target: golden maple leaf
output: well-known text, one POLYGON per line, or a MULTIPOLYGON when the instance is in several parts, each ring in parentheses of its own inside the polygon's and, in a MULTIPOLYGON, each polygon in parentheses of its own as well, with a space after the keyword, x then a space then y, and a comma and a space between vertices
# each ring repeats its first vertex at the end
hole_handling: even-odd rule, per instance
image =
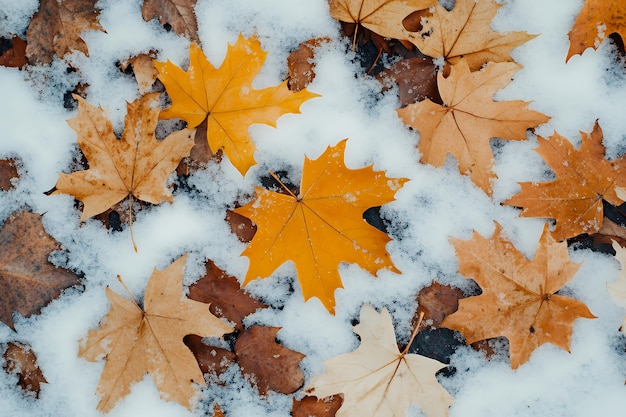
POLYGON ((511 50, 535 37, 524 32, 515 32, 501 33, 491 30, 491 22, 502 5, 493 0, 457 0, 453 9, 448 11, 437 3, 431 15, 426 15, 423 20, 422 30, 413 34, 409 40, 424 54, 434 58, 442 57, 451 64, 457 64, 461 59, 465 59, 472 71, 478 70, 484 64, 490 62, 508 62, 513 60, 510 56, 511 50))
POLYGON ((110 288, 106 289, 111 308, 98 329, 91 330, 81 342, 78 355, 90 361, 98 361, 104 357, 107 361, 101 376, 97 390, 101 398, 97 408, 104 412, 110 411, 120 399, 129 394, 131 385, 142 380, 147 372, 151 375, 163 399, 175 401, 188 408, 192 409, 192 401, 197 392, 196 384, 205 385, 204 377, 193 354, 183 342, 185 335, 192 334, 204 337, 215 336, 220 337, 235 330, 210 313, 208 304, 191 300, 184 296, 182 284, 186 259, 186 254, 161 271, 154 269, 146 289, 142 309, 136 303, 113 292, 110 288))
POLYGON ((580 265, 570 261, 566 242, 558 243, 550 235, 546 223, 534 258, 529 260, 501 235, 501 227, 496 221, 496 230, 489 240, 474 232, 471 240, 450 239, 455 248, 459 264, 459 273, 476 281, 483 291, 481 295, 459 300, 459 310, 444 319, 441 326, 461 331, 468 344, 481 340, 502 336, 509 340, 511 365, 513 369, 526 362, 537 347, 549 342, 569 352, 574 320, 578 318, 595 318, 585 304, 575 299, 554 294, 574 277, 580 265))
POLYGON ((160 142, 156 140, 154 131, 158 120, 159 107, 155 107, 159 93, 146 95, 127 105, 127 112, 124 132, 120 141, 113 132, 113 127, 102 108, 93 106, 79 96, 74 96, 78 101, 78 115, 67 123, 76 131, 78 144, 90 165, 89 169, 68 174, 60 173, 54 194, 69 194, 83 202, 84 207, 81 221, 105 211, 126 197, 134 198, 154 204, 166 201, 174 201, 171 192, 166 185, 167 178, 174 170, 182 158, 188 155, 193 145, 193 131, 186 129, 173 133, 160 142))
POLYGON ((603 220, 603 199, 617 207, 624 202, 616 192, 616 188, 626 184, 624 158, 608 161, 604 157, 605 149, 602 143, 603 133, 597 121, 591 133, 581 132, 582 144, 576 151, 570 141, 556 133, 548 139, 538 137, 539 146, 534 150, 541 155, 557 176, 552 182, 521 182, 521 192, 501 203, 522 208, 521 216, 553 218, 557 221, 552 236, 559 241, 585 233, 594 233, 600 230, 603 220))
POLYGON ((596 49, 609 34, 618 33, 624 41, 626 37, 626 2, 622 0, 585 0, 583 7, 579 13, 569 33, 570 45, 566 59, 566 63, 573 55, 582 54, 584 50, 590 47, 596 49))
POLYGON ((420 137, 418 147, 422 155, 420 161, 439 167, 443 165, 449 152, 458 160, 459 171, 463 174, 470 173, 472 181, 490 195, 492 191, 491 180, 496 177, 492 170, 494 162, 490 144, 490 138, 498 138, 510 140, 526 140, 526 130, 548 121, 549 117, 539 112, 528 109, 528 103, 520 100, 495 102, 492 98, 496 91, 509 83, 513 74, 521 68, 516 63, 489 63, 482 71, 472 72, 465 61, 461 60, 451 67, 450 74, 446 79, 440 72, 438 76, 438 88, 445 107, 426 99, 398 110, 398 114, 404 123, 419 131, 420 137))
POLYGON ((337 417, 359 416, 386 417, 405 416, 411 403, 419 405, 427 417, 446 417, 453 400, 449 393, 438 384, 435 374, 447 365, 433 359, 416 354, 407 354, 412 339, 402 353, 398 350, 391 316, 385 307, 379 314, 370 305, 363 305, 360 314, 360 323, 354 327, 354 332, 360 336, 360 346, 353 352, 337 356, 324 362, 326 372, 313 378, 306 393, 320 398, 341 393, 344 399, 340 409, 336 413, 337 417))
POLYGON ((256 149, 248 131, 249 126, 258 123, 276 127, 276 120, 285 113, 299 113, 301 104, 309 99, 320 96, 305 89, 295 92, 289 90, 286 81, 277 86, 256 90, 252 88, 252 82, 262 67, 266 54, 260 47, 260 42, 254 38, 245 39, 241 34, 234 45, 229 45, 226 57, 218 70, 209 62, 199 46, 192 43, 190 47, 190 62, 188 70, 184 71, 169 61, 165 63, 154 62, 159 74, 158 78, 162 81, 173 103, 158 116, 163 119, 178 118, 185 120, 189 127, 196 127, 207 119, 207 139, 212 152, 222 149, 234 166, 244 175, 251 166, 255 164, 254 153, 256 149))
POLYGON ((363 214, 367 209, 393 201, 395 192, 408 180, 403 178, 388 178, 383 171, 374 171, 371 166, 352 170, 344 165, 345 139, 335 146, 329 147, 316 161, 305 158, 299 195, 278 193, 256 187, 256 199, 234 211, 255 221, 258 228, 254 238, 242 254, 251 260, 244 284, 259 277, 265 278, 289 259, 294 262, 305 300, 316 296, 330 312, 334 312, 335 299, 334 293, 337 288, 342 288, 341 279, 337 269, 341 262, 355 263, 374 275, 382 267, 397 272, 386 249, 386 245, 390 238, 384 233, 370 225, 363 218, 363 214))

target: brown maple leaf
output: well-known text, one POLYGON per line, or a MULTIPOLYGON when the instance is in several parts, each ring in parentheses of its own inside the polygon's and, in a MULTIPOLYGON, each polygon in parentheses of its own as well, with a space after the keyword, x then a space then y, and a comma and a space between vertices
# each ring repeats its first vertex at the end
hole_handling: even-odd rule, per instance
POLYGON ((197 22, 194 10, 196 4, 196 0, 144 0, 142 8, 142 16, 144 20, 149 21, 157 17, 159 22, 164 25, 168 25, 178 34, 183 35, 187 35, 192 41, 199 42, 197 31, 197 22))
POLYGON ((129 394, 131 385, 141 380, 147 372, 151 375, 163 399, 176 402, 190 409, 197 390, 195 384, 205 385, 203 375, 192 353, 183 342, 185 335, 192 334, 204 337, 215 336, 220 337, 235 330, 211 314, 207 304, 191 300, 184 296, 182 284, 186 254, 161 271, 155 269, 147 285, 143 301, 143 309, 134 302, 115 293, 110 288, 106 289, 111 308, 98 329, 90 330, 86 338, 80 341, 79 356, 91 361, 98 361, 104 357, 106 361, 97 390, 101 398, 97 408, 104 412, 110 411, 120 399, 129 394))
POLYGON ((30 212, 19 212, 12 215, 6 220, 0 232, 0 245, 3 249, 0 256, 0 320, 15 330, 12 313, 17 312, 26 317, 39 313, 42 308, 60 295, 61 291, 79 283, 79 279, 73 272, 54 266, 47 261, 51 252, 59 249, 58 243, 46 233, 41 220, 41 215, 30 212))
POLYGON ((570 262, 567 243, 557 243, 550 234, 546 223, 534 258, 530 261, 508 241, 502 237, 501 226, 496 222, 496 230, 489 240, 474 232, 471 240, 449 239, 455 248, 459 264, 459 273, 476 281, 483 291, 481 295, 459 300, 458 311, 446 317, 441 326, 460 331, 468 343, 504 335, 509 340, 511 368, 515 369, 529 359, 533 351, 545 343, 551 343, 569 352, 574 320, 578 318, 595 318, 584 303, 574 299, 556 294, 575 274, 581 265, 570 262))
POLYGON ((520 66, 514 63, 489 63, 480 71, 472 72, 465 61, 462 60, 452 66, 448 77, 444 78, 443 74, 438 74, 438 87, 444 106, 435 103, 427 99, 398 110, 398 114, 404 123, 419 131, 420 137, 418 147, 422 155, 420 161, 439 167, 444 165, 448 152, 458 160, 459 171, 463 174, 469 173, 473 182, 490 196, 492 192, 492 181, 496 176, 492 169, 494 162, 489 139, 496 138, 511 140, 526 140, 526 130, 548 121, 549 117, 539 112, 528 109, 528 103, 520 100, 508 101, 493 101, 495 92, 509 83, 513 74, 519 70, 520 66))
POLYGON ((127 105, 127 114, 125 120, 125 129, 120 141, 113 132, 113 127, 102 108, 93 106, 79 96, 73 95, 79 103, 78 115, 67 123, 76 131, 78 143, 90 165, 89 169, 68 174, 60 173, 55 190, 52 194, 68 193, 84 203, 84 207, 81 221, 103 212, 128 196, 131 200, 131 211, 133 198, 155 204, 165 201, 173 202, 171 191, 166 187, 166 180, 183 157, 188 155, 193 144, 193 130, 184 129, 173 133, 162 141, 157 141, 154 132, 158 120, 159 108, 155 106, 159 93, 151 93, 127 105))
POLYGON ((401 60, 394 63, 389 67, 378 73, 376 77, 383 85, 383 92, 395 85, 399 86, 398 87, 400 106, 404 107, 428 98, 435 103, 442 103, 441 99, 437 86, 437 70, 432 58, 427 58, 415 57, 401 60))
POLYGON ((449 315, 458 310, 458 301, 464 297, 463 293, 459 288, 441 284, 433 281, 431 285, 425 287, 420 290, 417 296, 418 307, 412 321, 415 323, 419 322, 418 316, 423 315, 422 327, 426 328, 439 328, 443 320, 449 315))
POLYGON ((617 33, 621 36, 623 41, 626 37, 626 3, 622 0, 586 0, 576 19, 568 35, 570 41, 570 45, 566 59, 566 63, 573 55, 582 54, 585 49, 590 48, 597 49, 604 39, 613 33, 617 33))
POLYGON ((287 194, 256 187, 256 199, 234 211, 254 221, 258 231, 242 254, 251 260, 244 284, 259 277, 266 278, 280 266, 289 260, 294 262, 305 300, 317 296, 330 313, 334 312, 335 290, 342 287, 341 279, 337 269, 341 262, 355 263, 372 274, 385 267, 397 273, 385 246, 390 238, 384 233, 370 225, 363 219, 363 214, 367 209, 393 201, 395 193, 408 180, 403 178, 388 178, 383 171, 374 171, 372 166, 352 170, 344 165, 345 140, 329 148, 316 160, 305 158, 299 196, 295 194, 285 186, 287 194))
POLYGON ((449 64, 455 64, 464 59, 472 71, 476 71, 489 62, 508 62, 514 60, 509 56, 512 49, 535 37, 524 32, 515 32, 501 33, 491 30, 491 22, 502 5, 493 0, 457 0, 452 10, 448 11, 439 4, 435 4, 433 12, 422 19, 422 30, 412 34, 409 40, 424 54, 433 58, 444 58, 449 64))
POLYGON ((254 153, 256 149, 248 131, 250 125, 257 123, 276 127, 276 120, 285 113, 298 113, 302 103, 318 95, 304 89, 297 92, 290 91, 286 81, 277 86, 257 90, 252 87, 252 82, 262 67, 266 54, 260 47, 260 42, 254 38, 245 39, 241 34, 234 45, 229 45, 224 62, 217 69, 209 62, 199 46, 192 43, 190 47, 190 62, 188 70, 184 71, 169 61, 165 63, 155 62, 159 77, 172 101, 172 105, 158 116, 163 119, 178 118, 185 120, 189 127, 197 127, 206 119, 207 123, 206 132, 210 149, 215 152, 221 149, 243 176, 255 162, 254 153))
POLYGON ((9 342, 3 356, 5 360, 4 370, 9 374, 16 374, 18 377, 18 384, 23 391, 34 394, 35 398, 38 398, 41 390, 41 384, 48 382, 37 363, 37 357, 29 346, 19 343, 9 342))
POLYGON ((406 353, 416 333, 415 330, 410 341, 404 351, 400 352, 397 346, 392 319, 385 307, 379 314, 369 305, 362 306, 359 324, 353 328, 360 338, 360 346, 353 352, 337 356, 324 362, 325 370, 323 374, 315 376, 306 392, 317 397, 324 397, 334 394, 343 394, 343 402, 336 415, 337 417, 360 416, 382 417, 405 416, 411 404, 419 405, 427 417, 446 417, 453 400, 449 393, 439 385, 434 374, 446 366, 438 361, 419 355, 406 353))
POLYGON ((149 53, 143 53, 129 58, 120 62, 121 71, 126 71, 130 66, 137 82, 140 95, 148 93, 157 79, 158 73, 153 61, 154 50, 149 53))
POLYGON ((14 181, 19 178, 19 174, 16 165, 17 161, 13 158, 9 158, 0 160, 0 190, 7 191, 14 188, 14 181))
POLYGON ((41 0, 37 11, 31 20, 26 33, 27 42, 26 55, 31 63, 36 62, 47 64, 51 62, 55 54, 61 58, 75 50, 80 51, 88 55, 87 45, 81 38, 81 32, 87 30, 103 30, 98 20, 98 11, 95 7, 96 0, 41 0))
POLYGON ((315 50, 324 44, 330 42, 329 38, 325 37, 323 38, 314 38, 300 44, 298 48, 290 53, 287 59, 288 73, 289 71, 288 85, 291 90, 298 91, 302 90, 307 87, 312 82, 315 77, 315 64, 313 61, 315 50))
POLYGON ((616 187, 626 184, 624 176, 626 160, 622 157, 610 162, 605 159, 605 149, 602 143, 603 133, 597 121, 591 133, 581 132, 583 142, 577 151, 570 141, 557 133, 547 139, 538 136, 539 146, 534 150, 544 158, 556 175, 556 179, 550 182, 521 182, 521 192, 501 204, 522 207, 521 216, 553 218, 557 221, 552 236, 559 241, 585 233, 595 233, 601 228, 603 217, 603 199, 616 206, 625 202, 616 194, 616 187))
POLYGON ((17 36, 13 36, 12 38, 7 40, 0 38, 0 44, 3 48, 0 48, 0 66, 23 68, 28 62, 26 55, 26 42, 17 36), (8 43, 8 46, 5 50, 5 43, 8 43))
POLYGON ((343 400, 340 395, 323 398, 318 398, 314 396, 304 396, 301 400, 292 399, 292 417, 334 417, 341 406, 343 400))

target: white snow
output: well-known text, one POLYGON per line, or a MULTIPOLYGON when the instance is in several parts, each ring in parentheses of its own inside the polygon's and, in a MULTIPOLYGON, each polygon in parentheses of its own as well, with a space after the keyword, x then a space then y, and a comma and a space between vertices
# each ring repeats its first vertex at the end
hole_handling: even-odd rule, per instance
MULTIPOLYGON (((16 378, 0 371, 0 414, 10 416, 98 416, 95 390, 105 361, 90 363, 77 357, 78 341, 97 325, 109 308, 104 287, 125 293, 115 277, 120 274, 136 298, 140 298, 154 266, 161 269, 189 251, 185 283, 198 279, 207 257, 242 281, 249 261, 239 255, 246 246, 237 240, 224 221, 224 210, 253 191, 253 187, 268 170, 288 169, 292 182, 299 181, 304 154, 313 159, 347 136, 346 164, 353 168, 371 164, 391 177, 411 178, 382 212, 392 223, 389 233, 403 239, 390 242, 387 247, 401 275, 381 270, 376 278, 352 264, 339 267, 346 289, 336 291, 336 316, 330 316, 316 298, 304 303, 292 264, 286 264, 267 279, 253 282, 247 287, 254 295, 275 306, 248 317, 245 323, 283 326, 277 337, 283 344, 308 356, 301 362, 307 381, 323 370, 322 361, 359 345, 351 324, 363 303, 390 308, 400 341, 408 340, 416 293, 434 280, 466 288, 468 281, 457 273, 458 264, 449 237, 468 239, 473 230, 490 237, 496 220, 502 224, 505 235, 527 256, 532 257, 544 223, 539 219, 520 219, 516 209, 499 205, 519 190, 518 181, 546 181, 552 175, 534 150, 537 139, 497 144, 495 170, 499 177, 492 200, 458 172, 456 163, 451 157, 442 169, 419 164, 418 135, 405 127, 395 114, 398 103, 393 90, 378 98, 376 82, 354 73, 360 70, 337 33, 339 25, 329 15, 326 0, 199 0, 196 9, 203 50, 216 67, 239 34, 256 35, 269 55, 254 88, 277 84, 285 78, 287 53, 308 38, 326 36, 334 40, 316 53, 316 77, 309 89, 323 96, 304 103, 302 113, 281 116, 275 128, 257 124, 249 129, 258 148, 255 158, 260 162, 243 179, 227 160, 195 174, 189 181, 199 192, 189 194, 177 193, 173 204, 164 204, 141 212, 133 226, 139 253, 133 251, 128 230, 110 234, 95 219, 81 223, 71 196, 42 194, 54 186, 58 172, 70 172, 76 155, 75 134, 65 121, 76 114, 63 108, 63 93, 79 81, 89 85, 86 91, 90 103, 106 108, 117 130, 121 131, 127 103, 139 97, 133 78, 118 70, 116 63, 138 53, 157 50, 159 60, 187 65, 189 40, 141 18, 141 0, 101 0, 100 21, 106 32, 84 31, 90 57, 76 51, 66 58, 79 72, 67 74, 63 62, 24 71, 0 66, 0 157, 19 156, 21 177, 15 190, 0 193, 0 222, 17 209, 28 207, 44 216, 45 229, 68 251, 65 266, 84 272, 84 289, 70 289, 36 316, 25 318, 15 314, 16 333, 0 323, 0 345, 14 339, 30 344, 49 383, 43 386, 39 400, 27 397, 15 386, 16 378)), ((617 278, 618 264, 612 257, 583 250, 571 251, 572 260, 584 263, 565 291, 586 303, 598 319, 576 321, 570 354, 551 345, 541 346, 519 370, 512 371, 505 355, 490 360, 468 347, 460 348, 451 360, 458 373, 440 380, 455 398, 450 417, 523 416, 623 416, 626 409, 625 338, 617 331, 626 311, 614 304, 605 287, 617 278)), ((569 30, 583 1, 539 0, 506 0, 492 26, 499 31, 522 30, 540 35, 514 51, 514 57, 523 67, 509 86, 497 94, 498 99, 532 101, 531 107, 553 118, 536 131, 546 138, 556 130, 578 145, 580 130, 589 132, 599 118, 610 158, 624 152, 626 129, 626 74, 608 41, 565 63, 569 30)), ((234 366, 223 378, 229 385, 209 384, 195 412, 161 400, 150 376, 134 386, 109 416, 209 416, 216 400, 229 416, 289 417, 292 397, 273 393, 262 399, 234 366)), ((0 36, 23 35, 38 2, 0 0, 0 36)), ((416 407, 409 414, 421 415, 416 407)))

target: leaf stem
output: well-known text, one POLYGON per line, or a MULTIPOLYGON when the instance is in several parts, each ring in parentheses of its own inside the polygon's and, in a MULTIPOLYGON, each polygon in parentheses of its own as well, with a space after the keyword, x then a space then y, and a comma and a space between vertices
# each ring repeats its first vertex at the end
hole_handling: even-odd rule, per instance
POLYGON ((409 341, 402 352, 401 356, 407 355, 406 354, 418 332, 422 321, 424 316, 424 312, 420 312, 419 316, 418 321, 414 328, 409 341))
POLYGON ((133 201, 133 197, 132 193, 130 194, 129 195, 129 203, 130 201, 129 210, 129 228, 131 240, 135 252, 138 253, 138 249, 134 239, 133 228, 132 230, 133 216, 132 205, 133 201))
POLYGON ((136 301, 133 295, 125 283, 122 279, 120 275, 118 273, 117 278, 117 280, 121 283, 124 289, 125 289, 133 303, 142 313, 143 315, 144 311, 143 310, 136 301))
POLYGON ((294 198, 298 200, 300 200, 300 198, 295 195, 278 177, 273 171, 269 171, 269 173, 283 188, 286 192, 294 198))

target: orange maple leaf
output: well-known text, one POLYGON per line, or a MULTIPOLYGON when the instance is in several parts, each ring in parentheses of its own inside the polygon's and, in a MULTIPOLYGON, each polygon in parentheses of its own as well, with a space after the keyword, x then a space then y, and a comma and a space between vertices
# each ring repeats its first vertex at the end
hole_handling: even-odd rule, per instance
POLYGON ((438 88, 445 107, 427 99, 398 110, 398 114, 404 123, 419 131, 420 137, 418 147, 422 155, 421 162, 431 164, 438 167, 444 165, 447 153, 451 154, 458 160, 459 170, 462 174, 470 173, 472 181, 490 195, 492 191, 491 180, 496 177, 492 170, 494 162, 490 144, 490 138, 498 138, 510 140, 526 140, 526 130, 548 121, 549 117, 539 112, 528 109, 528 103, 520 100, 495 102, 492 98, 496 91, 509 83, 512 75, 520 69, 520 65, 513 63, 490 63, 481 71, 471 72, 466 61, 462 60, 450 68, 450 75, 445 79, 442 73, 438 74, 438 88))
POLYGON ((371 166, 353 170, 344 165, 345 140, 329 148, 315 161, 305 157, 299 196, 295 195, 287 189, 288 195, 256 187, 256 199, 234 211, 253 220, 257 225, 258 229, 252 241, 242 254, 251 260, 244 284, 259 277, 265 278, 289 259, 294 262, 305 300, 316 296, 330 312, 334 312, 335 290, 342 287, 341 279, 337 269, 341 262, 355 263, 374 275, 382 267, 397 272, 386 249, 386 245, 390 238, 384 233, 370 225, 363 218, 363 214, 368 208, 381 205, 394 200, 394 194, 408 180, 403 178, 388 178, 383 171, 374 171, 371 166))
POLYGON ((431 15, 426 15, 423 20, 422 30, 413 34, 409 40, 424 54, 434 58, 443 57, 447 62, 454 64, 465 58, 472 71, 478 70, 484 64, 488 62, 503 62, 514 61, 509 55, 512 49, 535 37, 524 32, 515 32, 501 33, 491 30, 491 22, 502 5, 493 0, 457 0, 452 10, 448 11, 437 3, 431 15))
POLYGON ((528 360, 535 349, 549 342, 569 352, 574 320, 578 318, 595 318, 585 304, 575 299, 554 294, 574 277, 580 265, 570 262, 566 242, 558 243, 550 235, 547 224, 545 225, 534 259, 528 260, 508 241, 501 236, 501 226, 496 222, 496 230, 489 240, 474 232, 471 240, 450 239, 455 248, 459 264, 459 273, 476 281, 483 291, 481 295, 460 300, 458 311, 444 318, 442 326, 460 331, 468 344, 493 337, 504 336, 509 340, 511 368, 515 369, 528 360))
POLYGON ((276 120, 285 113, 299 113, 301 104, 309 99, 320 96, 305 89, 295 92, 289 90, 286 81, 277 86, 256 90, 252 88, 252 82, 262 67, 266 54, 260 47, 260 42, 254 38, 245 39, 240 35, 235 45, 229 45, 226 57, 220 68, 216 69, 207 59, 200 47, 192 43, 190 47, 190 62, 188 70, 184 71, 169 61, 165 63, 155 62, 159 75, 172 101, 172 105, 161 113, 159 117, 163 119, 180 118, 186 121, 189 127, 196 127, 207 119, 207 140, 213 152, 222 149, 234 166, 244 175, 251 166, 255 164, 254 153, 256 149, 248 132, 249 125, 258 123, 276 127, 276 120))
POLYGON ((154 269, 145 291, 143 309, 134 302, 119 295, 107 287, 106 291, 111 307, 100 328, 91 330, 81 342, 78 355, 90 361, 98 361, 104 357, 106 361, 97 390, 101 397, 98 409, 105 412, 110 411, 120 399, 129 394, 131 385, 142 380, 146 373, 150 374, 164 399, 175 401, 188 408, 192 409, 192 399, 198 393, 195 384, 206 385, 203 375, 193 354, 182 341, 187 334, 194 334, 204 337, 215 336, 220 337, 235 330, 210 313, 208 304, 190 300, 183 293, 183 279, 186 254, 161 271, 154 269))
POLYGON ((585 49, 590 48, 597 49, 604 39, 609 35, 613 33, 618 33, 624 41, 626 37, 626 3, 622 0, 585 0, 583 7, 579 13, 569 33, 570 45, 566 59, 566 63, 573 55, 582 54, 585 49))
POLYGON ((585 233, 594 233, 600 230, 603 220, 603 199, 617 207, 624 202, 616 193, 616 187, 623 187, 626 183, 626 178, 624 177, 626 160, 622 157, 610 162, 604 158, 605 149, 602 143, 603 133, 597 121, 591 133, 581 132, 582 144, 576 151, 570 141, 556 133, 548 139, 538 137, 539 147, 534 150, 541 155, 557 176, 556 180, 549 182, 523 182, 519 193, 502 203, 522 208, 521 216, 553 218, 557 221, 552 236, 559 241, 585 233))

